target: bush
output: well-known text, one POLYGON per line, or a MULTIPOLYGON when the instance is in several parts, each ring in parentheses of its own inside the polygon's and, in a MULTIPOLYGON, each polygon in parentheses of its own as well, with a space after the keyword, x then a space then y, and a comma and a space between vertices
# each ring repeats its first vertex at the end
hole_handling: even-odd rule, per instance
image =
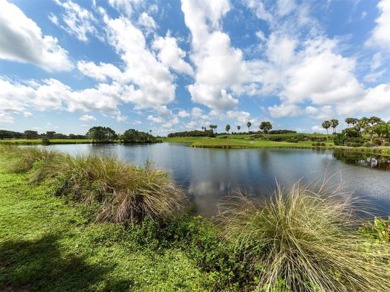
POLYGON ((221 220, 225 236, 229 242, 234 243, 238 249, 244 249, 246 260, 252 263, 252 269, 255 265, 264 267, 258 279, 252 279, 258 283, 258 290, 275 291, 386 291, 390 285, 390 268, 387 262, 390 258, 388 246, 372 246, 368 249, 364 238, 351 231, 356 223, 351 216, 350 202, 347 200, 340 202, 340 197, 336 195, 337 190, 331 195, 325 195, 324 190, 320 188, 320 192, 314 192, 310 188, 294 185, 290 191, 286 192, 279 188, 273 198, 262 202, 254 202, 241 195, 224 204, 221 215, 221 220))
POLYGON ((351 147, 360 147, 364 145, 365 140, 363 138, 359 137, 351 137, 353 138, 348 138, 344 141, 344 145, 351 147))

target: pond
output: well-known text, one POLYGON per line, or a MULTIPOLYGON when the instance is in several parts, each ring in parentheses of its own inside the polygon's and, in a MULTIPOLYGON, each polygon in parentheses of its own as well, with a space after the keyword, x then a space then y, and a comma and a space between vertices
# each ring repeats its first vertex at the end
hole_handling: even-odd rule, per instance
POLYGON ((217 149, 193 148, 181 144, 167 143, 161 144, 123 146, 125 145, 59 145, 47 146, 71 154, 83 154, 90 153, 114 155, 132 164, 143 165, 149 160, 156 167, 169 171, 177 183, 186 190, 198 213, 203 215, 210 216, 216 213, 220 199, 228 195, 233 195, 239 190, 248 195, 257 197, 269 195, 276 188, 277 184, 287 188, 299 180, 306 184, 326 178, 331 186, 342 184, 344 189, 367 201, 367 208, 379 215, 390 215, 390 176, 389 159, 377 157, 366 157, 328 151, 293 149, 217 149))

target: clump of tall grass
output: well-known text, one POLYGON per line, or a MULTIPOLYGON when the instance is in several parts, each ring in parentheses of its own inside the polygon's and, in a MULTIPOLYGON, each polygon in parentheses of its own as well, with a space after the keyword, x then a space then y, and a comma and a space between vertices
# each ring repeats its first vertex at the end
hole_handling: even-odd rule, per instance
POLYGON ((390 284, 390 246, 370 244, 356 231, 359 223, 355 220, 351 207, 351 200, 337 194, 338 189, 329 194, 322 188, 313 192, 311 187, 301 185, 297 183, 288 191, 278 187, 273 197, 262 201, 254 201, 242 195, 236 197, 222 204, 220 218, 224 234, 228 241, 233 242, 237 248, 245 251, 246 261, 252 262, 253 266, 262 267, 262 271, 257 276, 258 289, 262 291, 286 290, 299 291, 388 291, 390 284))
POLYGON ((159 218, 173 214, 181 209, 182 204, 184 201, 184 192, 176 185, 167 172, 153 168, 148 164, 142 167, 127 164, 113 157, 105 156, 88 155, 86 156, 78 156, 68 160, 61 167, 61 175, 58 180, 58 185, 56 189, 56 194, 67 195, 71 195, 78 200, 87 203, 97 203, 101 205, 96 219, 104 221, 139 223, 146 217, 159 218))
POLYGON ((74 200, 94 207, 97 211, 96 219, 101 221, 141 223, 147 217, 156 219, 171 215, 180 210, 185 200, 184 191, 176 185, 167 172, 153 168, 148 162, 144 168, 128 164, 116 158, 107 156, 89 155, 73 157, 60 152, 39 148, 29 148, 7 147, 0 151, 9 158, 12 170, 16 172, 28 172, 31 183, 46 183, 56 195, 66 196, 74 200))

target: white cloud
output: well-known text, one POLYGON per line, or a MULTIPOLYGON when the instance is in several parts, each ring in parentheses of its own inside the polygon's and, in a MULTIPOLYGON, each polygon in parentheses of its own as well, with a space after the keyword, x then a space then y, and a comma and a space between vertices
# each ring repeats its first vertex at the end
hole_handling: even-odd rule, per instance
POLYGON ((376 25, 373 31, 372 31, 370 39, 365 43, 369 46, 378 46, 390 51, 390 35, 389 31, 390 25, 390 1, 386 0, 379 0, 377 7, 379 11, 379 15, 375 21, 376 25))
POLYGON ((147 121, 148 120, 154 124, 156 124, 163 128, 168 129, 169 129, 176 125, 180 122, 179 118, 175 117, 170 119, 165 119, 161 117, 156 117, 152 115, 150 115, 147 117, 147 121))
POLYGON ((159 51, 158 56, 159 60, 165 65, 180 73, 183 73, 192 76, 193 74, 193 70, 191 66, 182 59, 187 55, 182 49, 178 47, 176 38, 172 37, 168 34, 164 37, 158 37, 153 43, 153 48, 159 51))
POLYGON ((138 24, 146 29, 147 32, 153 32, 157 27, 156 23, 155 23, 154 19, 145 12, 144 12, 139 16, 138 20, 138 24))
POLYGON ((43 35, 41 30, 35 22, 29 18, 15 5, 5 0, 0 0, 0 59, 15 61, 26 63, 31 63, 40 67, 49 72, 56 71, 69 71, 74 67, 69 59, 67 51, 60 47, 56 38, 47 35, 43 35))
POLYGON ((278 0, 277 3, 278 14, 281 16, 285 16, 291 13, 296 8, 296 4, 294 0, 278 0))
POLYGON ((142 32, 137 28, 127 19, 123 18, 111 19, 105 16, 105 21, 107 25, 108 38, 109 42, 114 48, 124 62, 123 79, 126 80, 126 84, 122 86, 122 93, 120 97, 123 102, 130 102, 134 104, 139 108, 157 108, 165 105, 173 101, 175 97, 175 86, 173 82, 173 77, 166 66, 157 60, 153 53, 147 49, 145 38, 142 32))
POLYGON ((301 115, 303 113, 301 109, 297 105, 293 104, 288 104, 284 103, 280 105, 279 106, 275 105, 268 108, 269 111, 272 117, 276 118, 285 117, 292 117, 301 115))
POLYGON ((99 37, 97 29, 95 27, 96 20, 92 13, 88 10, 73 2, 69 0, 62 2, 62 0, 54 0, 58 5, 65 9, 65 13, 60 17, 64 25, 60 25, 57 17, 53 18, 53 16, 50 18, 53 23, 59 25, 68 33, 75 36, 79 40, 84 42, 88 41, 87 35, 90 35, 99 37))
POLYGON ((128 15, 131 15, 133 11, 133 6, 137 7, 139 5, 144 1, 142 0, 109 0, 109 4, 113 7, 119 11, 124 13, 128 15))
POLYGON ((122 74, 123 74, 118 68, 111 64, 107 63, 102 63, 102 62, 97 65, 93 62, 79 61, 77 64, 77 69, 81 72, 86 76, 90 77, 99 81, 105 81, 108 79, 110 79, 118 81, 122 79, 123 78, 122 74))
POLYGON ((190 115, 187 111, 183 110, 182 110, 178 112, 178 116, 181 118, 185 118, 190 116, 190 115))
POLYGON ((80 117, 80 121, 87 122, 97 121, 96 120, 96 118, 94 116, 85 114, 86 115, 83 115, 80 117))
POLYGON ((348 115, 359 113, 388 113, 388 109, 390 108, 390 84, 380 84, 375 87, 367 89, 365 95, 361 98, 352 103, 344 104, 337 104, 337 110, 339 114, 348 115))
POLYGON ((236 120, 237 123, 242 125, 246 125, 247 122, 250 121, 250 114, 249 112, 241 111, 229 111, 228 110, 227 115, 228 118, 236 120))
POLYGON ((182 0, 182 7, 186 25, 191 32, 192 38, 192 52, 191 59, 196 67, 195 78, 195 83, 190 85, 188 88, 194 102, 203 104, 215 110, 226 110, 234 108, 238 104, 238 100, 234 98, 231 92, 231 88, 241 82, 241 77, 245 69, 243 63, 241 50, 232 48, 230 44, 230 39, 228 35, 219 30, 221 18, 229 11, 230 7, 228 1, 196 1, 182 0))

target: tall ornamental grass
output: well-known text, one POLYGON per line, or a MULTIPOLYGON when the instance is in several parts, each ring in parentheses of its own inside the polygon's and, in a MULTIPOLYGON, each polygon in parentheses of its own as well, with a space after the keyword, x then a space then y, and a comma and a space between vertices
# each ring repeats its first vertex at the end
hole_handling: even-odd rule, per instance
POLYGON ((82 155, 74 157, 55 151, 38 148, 29 148, 6 147, 1 149, 2 153, 10 158, 10 167, 15 171, 24 171, 29 173, 30 183, 47 183, 53 190, 56 195, 66 196, 76 201, 95 206, 97 210, 96 219, 102 221, 140 223, 147 217, 158 219, 178 213, 186 199, 183 190, 176 185, 167 172, 153 168, 148 162, 144 168, 128 164, 114 157, 91 155, 82 155))
POLYGON ((330 194, 322 187, 316 192, 309 187, 296 184, 288 191, 278 187, 273 197, 260 201, 253 201, 242 195, 238 195, 222 204, 220 218, 225 238, 239 249, 244 250, 246 260, 254 267, 261 271, 252 281, 257 281, 257 289, 262 291, 390 291, 390 245, 368 243, 363 237, 356 232, 356 225, 360 223, 355 220, 351 208, 351 200, 342 196, 337 195, 337 190, 330 194))

